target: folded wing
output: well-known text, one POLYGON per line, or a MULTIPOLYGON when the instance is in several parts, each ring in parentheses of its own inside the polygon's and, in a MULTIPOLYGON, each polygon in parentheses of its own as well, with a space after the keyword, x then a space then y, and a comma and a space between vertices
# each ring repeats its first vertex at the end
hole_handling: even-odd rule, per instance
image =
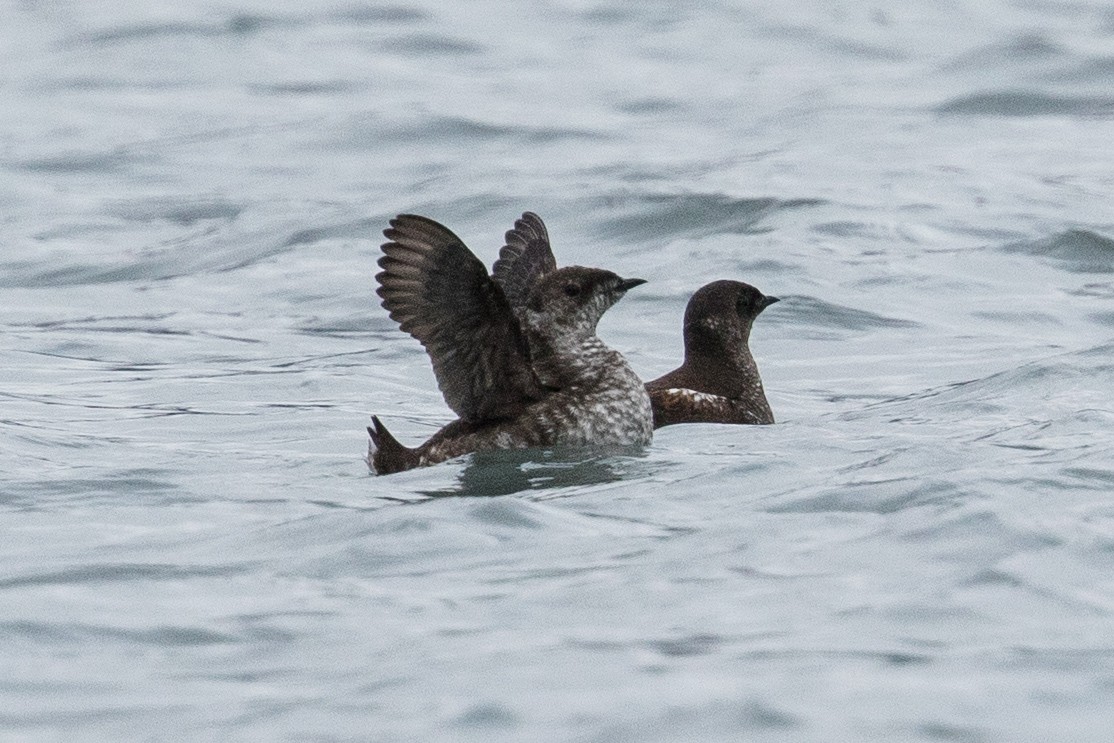
POLYGON ((446 402, 464 421, 477 422, 514 416, 522 405, 541 398, 542 394, 529 361, 529 350, 503 289, 488 275, 485 267, 455 234, 437 222, 417 215, 398 215, 384 232, 388 240, 382 247, 384 254, 379 260, 378 293, 390 315, 407 332, 421 342, 431 356, 434 372, 446 402))

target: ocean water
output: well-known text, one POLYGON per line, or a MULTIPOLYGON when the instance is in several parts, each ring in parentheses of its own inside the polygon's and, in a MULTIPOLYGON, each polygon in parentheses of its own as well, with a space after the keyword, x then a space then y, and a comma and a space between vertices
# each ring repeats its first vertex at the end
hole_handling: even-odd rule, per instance
POLYGON ((1110 741, 1114 727, 1114 13, 1107 2, 1036 0, 680 4, 610 0, 377 4, 330 2, 23 0, 0 6, 0 732, 3 740, 576 741, 1110 741), (715 278, 743 279, 784 300, 760 316, 752 341, 778 425, 668 427, 641 453, 497 453, 383 478, 367 472, 364 427, 375 412, 406 442, 417 443, 450 418, 420 345, 394 327, 372 294, 381 231, 396 212, 421 212, 452 227, 489 266, 514 219, 526 209, 545 217, 560 263, 597 265, 649 279, 606 315, 600 334, 649 379, 679 363, 681 313, 692 291, 715 278))

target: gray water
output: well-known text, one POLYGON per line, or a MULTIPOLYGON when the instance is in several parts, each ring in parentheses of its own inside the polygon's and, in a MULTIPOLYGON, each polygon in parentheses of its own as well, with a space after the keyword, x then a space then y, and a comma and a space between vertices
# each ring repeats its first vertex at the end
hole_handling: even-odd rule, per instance
POLYGON ((685 3, 570 0, 399 4, 22 0, 0 8, 0 737, 6 740, 573 741, 1110 741, 1114 726, 1114 9, 1099 1, 685 3), (679 363, 681 313, 692 291, 715 278, 742 279, 784 299, 758 319, 752 342, 779 425, 764 427, 685 426, 663 429, 644 453, 502 453, 376 479, 363 463, 368 415, 379 414, 402 440, 415 444, 450 419, 420 345, 395 327, 372 295, 381 230, 396 212, 420 212, 450 225, 489 266, 505 232, 524 209, 545 217, 560 263, 597 265, 649 279, 605 316, 600 334, 649 379, 679 363))

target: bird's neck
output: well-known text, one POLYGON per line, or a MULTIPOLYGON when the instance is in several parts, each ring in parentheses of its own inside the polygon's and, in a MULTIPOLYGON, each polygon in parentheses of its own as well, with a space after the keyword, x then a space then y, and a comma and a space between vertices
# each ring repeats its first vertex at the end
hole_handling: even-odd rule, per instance
POLYGON ((732 351, 721 349, 713 352, 702 348, 687 348, 683 368, 686 376, 701 380, 703 391, 734 398, 757 385, 761 385, 758 368, 745 342, 732 351))
POLYGON ((603 383, 614 366, 614 358, 619 356, 593 333, 570 333, 530 332, 529 339, 532 362, 543 384, 557 388, 566 388, 572 386, 594 385, 603 383))

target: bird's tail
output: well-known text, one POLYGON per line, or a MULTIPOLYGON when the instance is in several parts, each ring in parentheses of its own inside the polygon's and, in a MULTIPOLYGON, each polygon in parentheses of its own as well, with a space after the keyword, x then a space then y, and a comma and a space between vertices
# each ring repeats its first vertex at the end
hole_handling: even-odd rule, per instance
POLYGON ((396 440, 393 436, 376 416, 372 416, 372 426, 367 428, 370 437, 367 460, 373 471, 379 474, 389 474, 417 467, 420 462, 417 450, 406 447, 396 440))

